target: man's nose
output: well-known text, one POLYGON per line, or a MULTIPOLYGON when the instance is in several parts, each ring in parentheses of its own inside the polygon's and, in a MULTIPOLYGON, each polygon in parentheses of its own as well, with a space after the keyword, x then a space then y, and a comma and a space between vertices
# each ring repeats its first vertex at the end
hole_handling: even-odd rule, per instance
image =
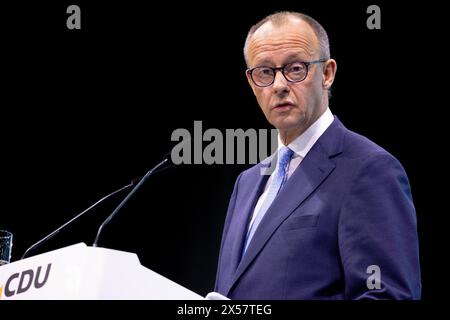
POLYGON ((275 72, 274 81, 272 85, 273 87, 274 92, 277 94, 289 92, 289 84, 287 80, 282 73, 281 70, 277 70, 279 71, 275 72))

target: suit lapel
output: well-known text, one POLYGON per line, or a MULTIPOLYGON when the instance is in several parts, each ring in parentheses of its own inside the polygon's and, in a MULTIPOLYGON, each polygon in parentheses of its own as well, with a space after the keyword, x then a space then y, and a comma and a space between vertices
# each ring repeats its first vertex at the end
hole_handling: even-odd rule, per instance
POLYGON ((243 207, 239 208, 236 208, 235 218, 230 226, 229 238, 227 242, 231 244, 227 249, 232 251, 230 255, 231 259, 230 263, 231 267, 231 278, 236 270, 241 259, 241 257, 244 240, 247 230, 248 221, 251 216, 254 207, 267 181, 268 176, 259 174, 259 168, 258 170, 258 174, 253 174, 246 185, 252 186, 252 188, 248 188, 243 190, 239 190, 243 199, 248 199, 243 207))

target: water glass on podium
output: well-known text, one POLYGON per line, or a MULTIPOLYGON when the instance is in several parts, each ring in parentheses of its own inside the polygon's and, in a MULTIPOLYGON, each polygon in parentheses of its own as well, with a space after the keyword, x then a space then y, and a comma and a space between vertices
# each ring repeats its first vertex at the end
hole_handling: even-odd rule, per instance
POLYGON ((10 231, 0 230, 0 266, 9 263, 11 258, 11 254, 13 235, 10 231))

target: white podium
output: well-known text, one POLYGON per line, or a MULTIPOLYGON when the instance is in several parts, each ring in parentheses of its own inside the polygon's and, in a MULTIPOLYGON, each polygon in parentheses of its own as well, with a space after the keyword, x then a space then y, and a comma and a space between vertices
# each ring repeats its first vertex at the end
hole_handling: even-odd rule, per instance
POLYGON ((140 299, 169 300, 201 300, 205 298, 164 277, 142 266, 136 254, 109 249, 87 246, 83 242, 67 247, 35 256, 0 267, 0 300, 9 299, 53 299, 57 300, 94 299, 140 299))

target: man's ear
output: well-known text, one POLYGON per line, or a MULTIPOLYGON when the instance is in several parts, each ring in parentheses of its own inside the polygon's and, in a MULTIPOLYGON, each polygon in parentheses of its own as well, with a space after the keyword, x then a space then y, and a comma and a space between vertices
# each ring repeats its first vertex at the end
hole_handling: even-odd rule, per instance
POLYGON ((256 97, 255 88, 255 84, 254 84, 252 79, 251 78, 250 74, 247 71, 246 74, 247 80, 252 89, 253 92, 256 97))
POLYGON ((323 74, 323 85, 324 89, 329 90, 331 87, 334 81, 335 76, 337 69, 337 64, 335 60, 334 59, 330 59, 325 62, 325 64, 323 74))

